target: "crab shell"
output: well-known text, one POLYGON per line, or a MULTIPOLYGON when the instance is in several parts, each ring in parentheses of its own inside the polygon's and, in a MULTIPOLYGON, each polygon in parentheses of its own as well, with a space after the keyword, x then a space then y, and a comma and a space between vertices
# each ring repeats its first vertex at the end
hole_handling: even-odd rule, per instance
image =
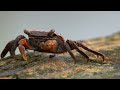
POLYGON ((28 35, 30 37, 40 37, 38 38, 43 37, 51 37, 55 32, 55 30, 51 29, 53 30, 48 31, 50 32, 40 31, 34 31, 24 30, 24 33, 28 35))
POLYGON ((52 38, 57 34, 53 33, 55 32, 53 29, 48 32, 42 31, 34 31, 24 30, 24 33, 28 35, 28 39, 29 38, 27 43, 29 43, 29 44, 33 49, 38 50, 36 49, 42 49, 42 47, 40 48, 40 44, 43 43, 47 42, 49 40, 53 40, 56 38, 52 38))

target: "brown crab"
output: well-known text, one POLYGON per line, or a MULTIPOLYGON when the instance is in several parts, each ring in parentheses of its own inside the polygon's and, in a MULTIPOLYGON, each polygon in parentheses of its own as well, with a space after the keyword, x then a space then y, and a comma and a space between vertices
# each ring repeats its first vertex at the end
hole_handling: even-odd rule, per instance
MULTIPOLYGON (((104 55, 96 51, 92 50, 84 45, 80 42, 76 41, 68 40, 65 41, 63 37, 61 35, 57 34, 56 34, 54 30, 50 30, 49 32, 41 31, 34 31, 24 30, 24 33, 28 35, 29 39, 28 39, 24 36, 23 35, 19 35, 16 39, 9 42, 4 49, 1 54, 1 58, 4 58, 8 51, 10 52, 11 56, 15 58, 16 59, 15 55, 15 51, 17 47, 18 47, 21 54, 24 60, 27 60, 28 58, 28 57, 25 51, 28 49, 29 50, 34 50, 34 51, 50 53, 58 54, 62 53, 67 52, 70 54, 74 61, 74 63, 76 63, 76 59, 71 50, 75 50, 74 49, 84 56, 87 60, 87 63, 90 59, 89 56, 84 53, 84 52, 79 49, 79 47, 81 47, 86 50, 91 52, 98 56, 101 56, 104 62, 104 55)), ((51 56, 49 57, 54 57, 55 55, 51 56)))

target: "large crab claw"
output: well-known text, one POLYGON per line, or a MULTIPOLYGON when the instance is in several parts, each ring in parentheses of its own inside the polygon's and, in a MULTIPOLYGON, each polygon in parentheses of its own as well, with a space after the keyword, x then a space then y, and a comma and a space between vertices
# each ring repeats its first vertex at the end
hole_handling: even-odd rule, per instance
POLYGON ((18 47, 21 54, 24 60, 28 60, 28 57, 26 53, 26 49, 31 49, 30 45, 27 39, 25 38, 23 39, 22 39, 18 42, 19 46, 18 47))

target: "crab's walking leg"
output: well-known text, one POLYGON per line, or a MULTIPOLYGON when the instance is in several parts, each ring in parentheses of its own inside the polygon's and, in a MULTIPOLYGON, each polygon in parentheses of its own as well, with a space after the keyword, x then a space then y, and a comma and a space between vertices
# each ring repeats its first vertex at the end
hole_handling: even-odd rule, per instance
POLYGON ((26 38, 22 35, 20 35, 15 38, 17 39, 15 39, 10 51, 11 56, 15 59, 17 59, 15 55, 15 51, 19 44, 18 43, 20 40, 26 38))
POLYGON ((14 41, 13 39, 12 41, 8 42, 1 54, 1 56, 0 54, 1 59, 5 57, 6 54, 10 51, 11 54, 11 49, 13 45, 14 41))
POLYGON ((15 51, 18 46, 18 43, 21 39, 26 38, 22 35, 20 35, 14 40, 10 40, 12 41, 8 42, 1 54, 1 56, 0 54, 1 58, 4 58, 7 53, 10 52, 10 55, 15 59, 16 59, 15 55, 15 51))
POLYGON ((89 61, 90 61, 89 57, 82 51, 80 50, 75 42, 72 42, 76 50, 81 54, 87 59, 87 64, 88 62, 89 61))
POLYGON ((28 58, 28 57, 25 51, 27 50, 25 49, 30 49, 31 48, 27 39, 25 38, 23 39, 21 39, 18 44, 20 45, 18 46, 20 53, 21 53, 24 60, 27 60, 28 58))
POLYGON ((79 43, 79 46, 85 49, 86 50, 91 52, 97 55, 102 57, 102 58, 104 62, 105 56, 104 55, 100 53, 90 49, 81 43, 79 43))
POLYGON ((64 43, 64 45, 68 53, 70 54, 74 61, 74 65, 76 62, 76 61, 75 57, 71 51, 71 49, 68 43, 66 43, 68 42, 64 43))

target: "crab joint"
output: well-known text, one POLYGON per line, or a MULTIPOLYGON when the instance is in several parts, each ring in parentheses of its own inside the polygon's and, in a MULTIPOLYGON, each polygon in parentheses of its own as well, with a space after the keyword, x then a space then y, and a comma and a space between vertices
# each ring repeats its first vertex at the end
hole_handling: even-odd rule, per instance
POLYGON ((18 43, 18 44, 23 46, 27 49, 30 49, 31 48, 29 42, 28 43, 27 39, 21 39, 18 43))

